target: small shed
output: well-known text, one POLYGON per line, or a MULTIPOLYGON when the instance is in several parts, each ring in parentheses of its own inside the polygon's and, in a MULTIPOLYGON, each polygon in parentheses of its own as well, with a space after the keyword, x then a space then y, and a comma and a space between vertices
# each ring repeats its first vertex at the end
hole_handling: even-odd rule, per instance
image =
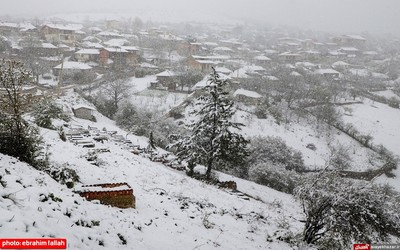
POLYGON ((82 105, 77 105, 72 108, 73 114, 74 112, 75 117, 83 119, 91 120, 91 121, 95 120, 93 113, 95 110, 95 109, 88 106, 82 105))
POLYGON ((100 200, 101 203, 121 208, 135 208, 136 202, 135 196, 133 194, 133 190, 129 184, 125 182, 121 183, 107 183, 88 185, 83 185, 78 192, 80 196, 84 197, 88 200, 100 200))

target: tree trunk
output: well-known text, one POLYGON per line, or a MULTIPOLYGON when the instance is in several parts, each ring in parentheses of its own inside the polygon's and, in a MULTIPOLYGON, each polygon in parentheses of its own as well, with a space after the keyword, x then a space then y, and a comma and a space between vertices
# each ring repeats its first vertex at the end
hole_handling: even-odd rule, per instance
POLYGON ((213 158, 211 157, 209 157, 207 164, 206 178, 209 179, 211 178, 211 173, 213 161, 213 158))

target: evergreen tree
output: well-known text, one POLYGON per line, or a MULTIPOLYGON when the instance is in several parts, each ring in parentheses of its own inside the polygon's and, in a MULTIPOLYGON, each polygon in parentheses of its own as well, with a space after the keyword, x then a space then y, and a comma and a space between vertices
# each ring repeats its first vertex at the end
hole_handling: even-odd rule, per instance
POLYGON ((152 130, 150 133, 149 140, 149 148, 154 150, 155 149, 156 149, 154 138, 152 130))
POLYGON ((188 162, 191 172, 196 164, 203 164, 207 167, 206 177, 210 179, 212 169, 224 167, 230 167, 239 165, 243 163, 248 154, 247 149, 247 141, 237 132, 240 131, 243 124, 232 122, 231 119, 235 112, 233 101, 229 98, 228 93, 225 89, 227 81, 221 79, 213 68, 205 88, 205 94, 198 98, 195 107, 190 113, 196 120, 187 125, 190 131, 190 135, 178 139, 169 147, 175 147, 177 150, 176 154, 180 159, 188 162))

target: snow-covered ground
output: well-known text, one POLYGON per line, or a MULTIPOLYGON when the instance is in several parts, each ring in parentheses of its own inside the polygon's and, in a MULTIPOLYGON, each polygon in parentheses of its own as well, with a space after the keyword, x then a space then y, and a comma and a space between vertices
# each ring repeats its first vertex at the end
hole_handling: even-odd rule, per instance
MULTIPOLYGON (((96 144, 96 148, 107 148, 109 152, 98 153, 98 166, 92 165, 85 157, 90 150, 70 143, 61 141, 56 131, 40 129, 47 146, 51 164, 56 165, 67 164, 79 174, 82 184, 90 184, 108 182, 126 182, 133 188, 136 199, 136 209, 119 209, 86 201, 65 186, 56 182, 47 175, 11 157, 0 155, 0 174, 5 187, 0 188, 0 236, 5 237, 56 237, 67 238, 69 249, 252 249, 292 249, 288 244, 274 239, 288 231, 299 233, 304 225, 297 220, 302 219, 300 205, 291 196, 254 183, 221 174, 223 180, 236 180, 239 190, 253 197, 247 200, 229 192, 188 177, 184 173, 169 168, 132 153, 118 142, 108 141, 96 144), (63 201, 54 201, 50 198, 42 203, 44 197, 51 193, 63 201), (122 235, 126 240, 125 246, 117 234, 122 235), (273 239, 272 243, 266 239, 273 239)), ((88 126, 115 131, 119 134, 142 146, 147 146, 147 139, 129 134, 115 126, 113 122, 96 113, 97 123, 75 118, 70 123, 71 127, 88 126)), ((84 103, 75 93, 70 92, 60 100, 65 108, 69 108, 79 102, 84 103)))

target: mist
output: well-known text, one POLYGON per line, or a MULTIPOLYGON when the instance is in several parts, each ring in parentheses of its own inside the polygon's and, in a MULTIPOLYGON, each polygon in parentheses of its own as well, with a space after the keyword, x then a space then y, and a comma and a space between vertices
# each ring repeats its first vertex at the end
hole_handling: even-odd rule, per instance
POLYGON ((400 32, 396 24, 400 22, 400 1, 392 0, 343 0, 339 1, 329 0, 266 0, 236 1, 222 0, 216 1, 206 0, 200 1, 186 0, 172 0, 168 1, 156 0, 139 1, 121 0, 110 1, 104 0, 76 0, 64 1, 42 0, 16 0, 14 1, 3 1, 0 11, 0 15, 4 16, 21 18, 26 17, 67 17, 76 20, 78 14, 86 18, 97 18, 102 17, 106 18, 111 14, 126 17, 140 17, 145 20, 178 22, 183 21, 224 22, 253 22, 277 25, 287 25, 307 29, 340 33, 347 32, 359 33, 366 32, 378 34, 392 33, 399 36, 400 32))

